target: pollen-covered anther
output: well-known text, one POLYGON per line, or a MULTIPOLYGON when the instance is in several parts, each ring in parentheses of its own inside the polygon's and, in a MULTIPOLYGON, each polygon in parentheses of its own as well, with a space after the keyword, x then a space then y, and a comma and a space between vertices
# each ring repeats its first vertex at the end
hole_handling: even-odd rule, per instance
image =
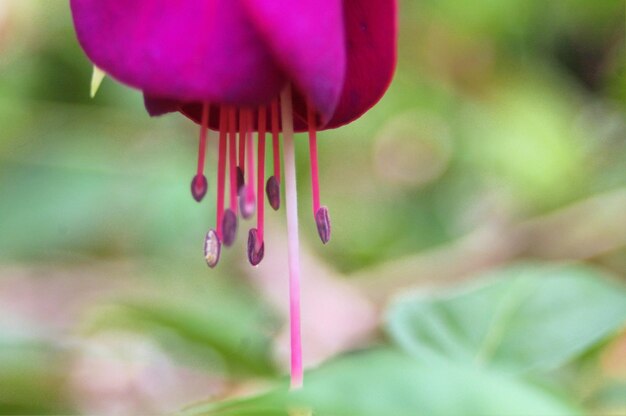
POLYGON ((204 254, 207 265, 212 268, 216 267, 220 259, 221 253, 221 243, 218 236, 217 232, 212 229, 207 232, 205 239, 204 248, 204 254))
POLYGON ((191 183, 191 192, 194 199, 199 202, 203 199, 207 192, 208 188, 208 182, 206 177, 204 174, 204 167, 206 158, 206 154, 208 130, 208 126, 210 111, 210 106, 208 103, 204 103, 202 107, 202 123, 200 131, 198 154, 198 159, 197 172, 191 183))
POLYGON ((231 246, 234 242, 236 238, 238 223, 237 217, 235 213, 231 209, 227 209, 224 213, 222 221, 222 228, 223 244, 227 246, 231 246))
POLYGON ((208 183, 207 179, 205 175, 201 174, 202 175, 197 175, 192 179, 191 186, 191 192, 193 197, 197 202, 201 202, 208 190, 208 183))
POLYGON ((275 176, 271 176, 268 180, 266 186, 266 192, 269 204, 275 211, 279 210, 281 203, 280 189, 280 185, 278 181, 275 176))
POLYGON ((321 206, 315 214, 315 220, 319 235, 321 240, 323 244, 327 244, 330 240, 331 236, 331 222, 328 208, 325 206, 321 206))
POLYGON ((259 236, 258 231, 255 227, 249 230, 247 249, 249 262, 254 266, 257 266, 263 260, 264 254, 264 242, 259 240, 259 236))

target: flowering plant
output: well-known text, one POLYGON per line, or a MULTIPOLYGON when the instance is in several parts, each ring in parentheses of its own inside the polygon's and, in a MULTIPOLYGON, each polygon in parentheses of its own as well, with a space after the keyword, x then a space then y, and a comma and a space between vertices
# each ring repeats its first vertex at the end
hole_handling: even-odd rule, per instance
POLYGON ((322 243, 330 241, 331 227, 328 209, 320 203, 317 156, 317 131, 341 126, 358 118, 378 101, 389 85, 395 68, 396 52, 396 0, 197 0, 71 0, 74 23, 81 46, 95 65, 114 78, 144 92, 146 109, 153 116, 179 111, 200 125, 198 168, 191 185, 192 196, 200 202, 207 192, 208 182, 204 172, 208 128, 219 131, 219 152, 217 174, 217 215, 215 227, 206 234, 204 250, 208 266, 215 267, 219 261, 222 245, 233 245, 238 227, 238 215, 249 219, 258 208, 257 226, 248 233, 248 259, 254 265, 260 264, 264 254, 264 187, 272 208, 279 209, 281 180, 279 134, 284 137, 286 200, 289 236, 292 356, 292 384, 298 386, 302 381, 302 371, 299 320, 299 278, 297 208, 293 133, 308 130, 311 162, 314 217, 322 243), (274 175, 265 183, 265 137, 268 130, 273 136, 274 175), (229 208, 225 207, 227 164, 229 175, 229 208), (255 181, 254 131, 258 137, 255 181))

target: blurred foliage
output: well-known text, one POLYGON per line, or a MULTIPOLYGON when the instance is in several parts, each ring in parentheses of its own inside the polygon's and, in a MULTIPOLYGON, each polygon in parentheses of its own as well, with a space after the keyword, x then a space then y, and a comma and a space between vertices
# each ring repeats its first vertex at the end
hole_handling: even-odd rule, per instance
POLYGON ((236 293, 213 286, 210 291, 192 284, 188 289, 177 287, 163 291, 165 286, 161 286, 159 292, 153 295, 143 294, 139 297, 122 300, 99 310, 94 311, 83 331, 87 334, 110 330, 124 330, 155 337, 182 362, 196 367, 201 366, 210 371, 226 375, 255 376, 275 376, 275 368, 270 355, 271 338, 278 323, 276 318, 267 307, 254 299, 241 293, 236 293), (172 297, 173 290, 181 292, 172 297))
POLYGON ((389 311, 388 322, 391 335, 408 353, 427 361, 443 356, 455 362, 475 362, 480 365, 493 365, 516 372, 531 370, 550 370, 558 367, 584 352, 590 346, 616 334, 626 322, 626 293, 623 288, 610 283, 607 277, 591 269, 568 267, 530 265, 496 273, 496 283, 450 294, 440 298, 429 296, 415 296, 393 306, 389 311))
MULTIPOLYGON (((243 415, 297 414, 298 409, 315 409, 318 415, 491 414, 624 414, 626 410, 626 335, 625 331, 626 223, 626 78, 625 3, 621 0, 565 0, 547 3, 539 0, 401 0, 399 65, 395 81, 385 98, 361 120, 338 130, 320 133, 321 194, 333 217, 333 242, 319 248, 309 208, 307 146, 298 146, 302 236, 306 248, 315 254, 314 274, 331 270, 358 288, 363 275, 372 275, 400 299, 374 305, 386 316, 381 332, 370 335, 364 351, 341 354, 308 373, 305 390, 290 395, 282 384, 276 349, 284 319, 271 301, 259 295, 240 246, 224 254, 219 270, 207 272, 201 254, 201 242, 214 217, 212 204, 194 204, 189 195, 189 180, 195 171, 196 127, 182 117, 147 118, 140 94, 106 78, 96 99, 89 100, 90 64, 76 43, 67 2, 59 0, 0 0, 0 414, 128 414, 173 412, 180 403, 211 396, 211 403, 188 408, 188 414, 243 415), (407 258, 429 266, 407 270, 421 293, 403 293, 393 266, 407 258), (444 266, 458 267, 444 280, 447 285, 478 275, 480 280, 434 293, 444 266), (493 255, 501 247, 511 248, 504 258, 493 255), (459 250, 467 240, 475 244, 470 251, 459 250), (493 243, 484 234, 500 237, 493 243)), ((271 225, 281 224, 283 212, 267 212, 271 225)), ((269 237, 283 232, 272 228, 269 237)))
POLYGON ((387 321, 393 344, 408 352, 409 356, 387 349, 352 354, 338 359, 307 375, 307 383, 302 391, 288 393, 283 389, 251 399, 197 406, 186 411, 185 415, 279 415, 296 414, 289 409, 310 409, 314 415, 348 415, 363 416, 384 414, 403 415, 419 414, 440 415, 463 414, 490 415, 563 415, 583 414, 582 410, 545 377, 550 373, 598 346, 626 323, 626 288, 609 283, 595 270, 586 268, 527 265, 496 272, 477 285, 437 297, 412 296, 391 306, 387 321))
POLYGON ((189 409, 183 415, 218 415, 223 416, 246 415, 292 415, 296 414, 373 416, 382 414, 405 415, 420 413, 441 416, 455 414, 500 415, 505 414, 580 415, 581 411, 565 400, 561 400, 532 385, 526 385, 496 374, 481 372, 463 365, 441 365, 435 368, 421 365, 396 352, 385 350, 375 350, 355 354, 339 359, 308 375, 307 386, 301 391, 289 394, 283 390, 257 398, 216 405, 210 405, 205 408, 189 409))
POLYGON ((4 414, 61 414, 70 412, 72 407, 70 399, 64 389, 66 380, 63 374, 63 368, 67 361, 64 353, 58 349, 44 343, 31 340, 19 340, 12 334, 3 333, 0 339, 0 368, 2 372, 0 376, 0 411, 4 414))

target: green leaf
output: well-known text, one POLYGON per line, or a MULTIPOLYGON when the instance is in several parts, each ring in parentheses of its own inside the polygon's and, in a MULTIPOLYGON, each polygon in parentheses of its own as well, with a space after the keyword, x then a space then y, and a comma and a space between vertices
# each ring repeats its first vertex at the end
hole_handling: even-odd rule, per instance
POLYGON ((435 296, 415 295, 400 301, 391 307, 387 317, 387 329, 391 336, 404 350, 424 360, 440 357, 460 362, 488 363, 517 371, 530 369, 547 370, 557 368, 593 347, 626 324, 626 291, 624 287, 610 281, 605 275, 591 268, 576 266, 554 266, 524 265, 496 272, 483 284, 435 296))
POLYGON ((40 415, 49 414, 72 414, 76 413, 67 396, 67 367, 68 355, 63 351, 53 347, 40 340, 25 338, 12 334, 10 329, 0 327, 0 414, 40 415))
POLYGON ((385 350, 376 350, 348 355, 306 375, 304 389, 290 393, 284 388, 253 398, 199 406, 185 410, 184 416, 208 415, 213 416, 278 415, 352 416, 409 415, 447 416, 452 415, 544 415, 576 415, 581 413, 577 408, 550 393, 535 386, 518 381, 504 374, 489 372, 470 366, 452 365, 426 366, 397 351, 385 350))
POLYGON ((166 280, 161 282, 162 293, 144 293, 121 299, 94 309, 83 325, 83 333, 96 334, 103 331, 120 330, 143 334, 152 338, 173 355, 183 364, 231 376, 276 376, 276 370, 272 358, 271 341, 278 323, 276 318, 265 305, 235 290, 217 283, 195 284, 189 278, 184 287, 169 286, 166 280))

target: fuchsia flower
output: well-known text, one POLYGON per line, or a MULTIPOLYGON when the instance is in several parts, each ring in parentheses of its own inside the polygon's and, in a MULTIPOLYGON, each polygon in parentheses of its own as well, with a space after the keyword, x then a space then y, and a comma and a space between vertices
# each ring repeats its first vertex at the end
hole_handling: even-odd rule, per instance
POLYGON ((208 128, 219 132, 217 179, 217 225, 208 232, 205 241, 205 259, 212 268, 219 262, 222 244, 229 246, 235 241, 239 214, 248 219, 257 207, 257 227, 250 230, 248 238, 248 259, 255 266, 262 260, 264 252, 264 187, 272 209, 280 207, 280 132, 284 140, 287 219, 289 232, 292 356, 292 384, 300 385, 302 378, 299 319, 299 270, 297 238, 297 209, 293 131, 308 131, 313 192, 313 214, 322 242, 328 243, 331 230, 328 209, 320 204, 317 158, 317 131, 341 126, 358 118, 379 100, 389 85, 395 68, 396 52, 396 0, 70 0, 79 42, 94 64, 119 81, 143 91, 147 110, 153 116, 178 111, 201 125, 197 173, 191 181, 192 196, 199 202, 207 193, 208 181, 204 173, 208 128), (274 173, 265 184, 265 141, 267 132, 272 134, 274 173), (225 208, 226 165, 229 171, 229 207, 225 208), (256 182, 253 132, 257 133, 256 182))

